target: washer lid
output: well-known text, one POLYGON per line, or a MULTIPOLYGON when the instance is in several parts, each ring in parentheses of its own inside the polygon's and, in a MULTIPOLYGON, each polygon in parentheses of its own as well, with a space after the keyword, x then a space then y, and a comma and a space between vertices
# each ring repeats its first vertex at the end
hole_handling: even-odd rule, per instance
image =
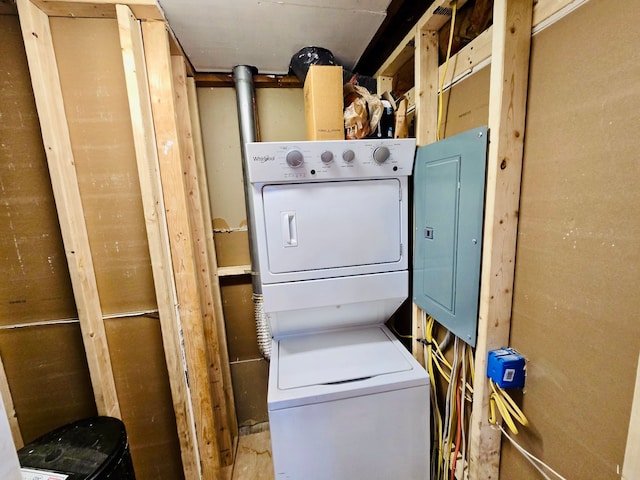
POLYGON ((325 332, 281 338, 279 342, 278 355, 278 388, 284 390, 317 385, 332 385, 384 375, 412 370, 412 366, 398 349, 397 345, 386 335, 380 326, 370 328, 325 332))

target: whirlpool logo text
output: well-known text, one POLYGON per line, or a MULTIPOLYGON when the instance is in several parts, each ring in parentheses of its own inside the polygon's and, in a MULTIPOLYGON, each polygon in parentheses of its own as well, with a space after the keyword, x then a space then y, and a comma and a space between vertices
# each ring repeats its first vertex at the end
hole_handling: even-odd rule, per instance
POLYGON ((253 156, 253 161, 259 163, 265 163, 273 161, 275 161, 275 156, 265 155, 261 156, 253 156))

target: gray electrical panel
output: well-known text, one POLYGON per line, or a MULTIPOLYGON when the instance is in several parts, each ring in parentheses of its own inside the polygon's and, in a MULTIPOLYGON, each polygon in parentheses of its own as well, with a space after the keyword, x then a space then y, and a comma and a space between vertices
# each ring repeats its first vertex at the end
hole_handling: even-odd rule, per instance
POLYGON ((476 344, 478 314, 486 167, 488 132, 487 127, 480 127, 418 149, 414 177, 415 233, 413 280, 413 299, 418 306, 457 336, 472 346, 476 344))

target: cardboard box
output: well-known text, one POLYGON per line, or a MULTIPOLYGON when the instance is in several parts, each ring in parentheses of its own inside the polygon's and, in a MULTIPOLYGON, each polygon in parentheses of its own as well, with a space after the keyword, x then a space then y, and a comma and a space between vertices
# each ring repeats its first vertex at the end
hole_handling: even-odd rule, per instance
POLYGON ((342 66, 311 65, 308 71, 304 86, 304 96, 307 140, 344 140, 343 93, 342 66))

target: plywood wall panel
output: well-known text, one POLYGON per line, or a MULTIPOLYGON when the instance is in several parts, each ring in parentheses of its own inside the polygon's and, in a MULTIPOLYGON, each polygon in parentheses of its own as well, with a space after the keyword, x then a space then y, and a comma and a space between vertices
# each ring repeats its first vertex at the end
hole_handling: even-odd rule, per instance
POLYGON ((252 300, 252 285, 242 276, 223 278, 221 282, 224 315, 227 328, 227 333, 229 348, 229 357, 232 362, 261 358, 257 343, 254 310, 254 304, 252 300))
POLYGON ((37 326, 0 330, 0 353, 6 372, 24 442, 27 443, 57 427, 82 418, 96 415, 96 408, 85 354, 82 341, 79 323, 64 324, 37 326))
POLYGON ((257 88, 256 93, 256 100, 259 119, 260 135, 261 141, 269 142, 278 141, 297 141, 306 140, 303 88, 257 88))
POLYGON ((212 216, 215 221, 221 225, 215 228, 235 229, 242 228, 246 229, 246 213, 243 189, 243 182, 239 130, 235 92, 235 88, 198 88, 198 95, 199 110, 201 115, 201 125, 212 216))
POLYGON ((485 67, 454 86, 443 94, 443 126, 444 137, 449 137, 477 127, 488 125, 490 67, 485 67))
POLYGON ((0 274, 3 280, 0 284, 0 326, 43 320, 73 318, 77 316, 47 166, 19 22, 17 16, 1 15, 0 20, 0 42, 3 46, 3 58, 0 64, 0 274))
POLYGON ((160 324, 159 319, 148 317, 110 318, 105 323, 117 392, 123 420, 127 429, 136 477, 141 480, 179 480, 184 478, 180 457, 180 451, 168 377, 163 351, 160 324))
MULTIPOLYGON (((640 197, 637 186, 640 181, 637 132, 640 128, 640 57, 635 19, 640 16, 640 4, 626 4, 622 10, 614 0, 589 2, 533 38, 531 70, 511 336, 511 344, 528 358, 528 374, 523 406, 531 424, 517 439, 568 478, 618 479, 623 461, 633 393, 636 361, 640 350, 640 324, 637 320, 640 302, 636 287, 640 284, 640 250, 636 244, 640 233, 640 197)), ((516 451, 506 446, 502 455, 501 478, 526 478, 531 469, 516 451)))
POLYGON ((141 201, 127 94, 122 62, 117 23, 116 19, 51 18, 51 26, 71 139, 101 302, 105 315, 154 309, 156 304, 141 201))

